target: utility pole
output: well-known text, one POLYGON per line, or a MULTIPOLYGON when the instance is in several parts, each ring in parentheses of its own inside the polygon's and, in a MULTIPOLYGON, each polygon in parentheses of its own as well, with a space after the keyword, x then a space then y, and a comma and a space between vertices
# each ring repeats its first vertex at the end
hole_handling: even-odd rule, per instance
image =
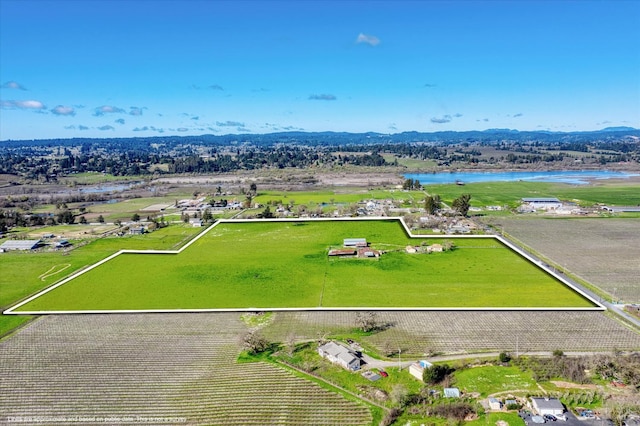
POLYGON ((398 366, 400 372, 401 369, 401 348, 399 347, 398 353, 399 357, 399 362, 398 366))

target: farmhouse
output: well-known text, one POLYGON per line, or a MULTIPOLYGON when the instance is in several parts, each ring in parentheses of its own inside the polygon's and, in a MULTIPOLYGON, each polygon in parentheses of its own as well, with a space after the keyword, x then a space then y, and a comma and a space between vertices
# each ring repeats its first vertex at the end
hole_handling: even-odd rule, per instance
POLYGON ((541 416, 548 415, 559 415, 563 414, 565 410, 563 404, 556 398, 550 398, 532 397, 530 405, 532 409, 536 412, 541 416))
POLYGON ((33 250, 37 248, 41 245, 41 240, 8 240, 3 243, 0 247, 0 252, 3 252, 13 250, 23 250, 21 251, 33 250))
POLYGON ((417 378, 418 380, 423 381, 423 374, 425 369, 429 368, 433 365, 432 364, 425 360, 421 360, 417 362, 410 365, 409 369, 409 373, 413 376, 417 378))
POLYGON ((360 369, 361 361, 355 352, 346 347, 334 342, 328 342, 318 348, 318 353, 324 358, 325 358, 331 362, 339 365, 348 370, 356 371, 360 369))

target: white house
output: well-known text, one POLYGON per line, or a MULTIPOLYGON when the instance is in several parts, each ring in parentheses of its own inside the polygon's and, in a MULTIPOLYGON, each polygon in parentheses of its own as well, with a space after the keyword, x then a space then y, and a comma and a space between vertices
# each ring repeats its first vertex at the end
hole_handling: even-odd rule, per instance
POLYGON ((541 416, 548 415, 561 415, 564 413, 565 409, 562 403, 557 398, 539 397, 531 397, 531 408, 541 416))
POLYGON ((423 381, 423 374, 425 369, 429 368, 433 365, 432 364, 425 360, 421 360, 417 362, 410 365, 409 369, 409 373, 418 379, 418 380, 423 381))
POLYGON ((328 342, 318 348, 318 353, 324 358, 349 370, 356 371, 360 369, 361 361, 355 352, 346 347, 334 342, 328 342))

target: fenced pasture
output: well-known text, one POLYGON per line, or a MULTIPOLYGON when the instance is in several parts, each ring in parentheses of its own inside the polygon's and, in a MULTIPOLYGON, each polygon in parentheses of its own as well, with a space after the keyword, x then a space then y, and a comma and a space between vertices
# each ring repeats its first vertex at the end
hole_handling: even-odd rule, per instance
MULTIPOLYGON (((68 252, 64 251, 52 252, 12 252, 2 253, 0 257, 0 307, 4 310, 14 303, 94 263, 124 248, 146 250, 154 249, 159 250, 165 250, 176 249, 183 245, 203 229, 179 225, 172 225, 149 234, 141 235, 129 235, 122 237, 110 237, 92 241, 86 245, 74 249, 68 252)), ((24 319, 0 315, 0 337, 21 323, 24 319)))
MULTIPOLYGON (((427 240, 409 238, 398 220, 360 221, 225 222, 218 224, 179 254, 123 253, 19 307, 15 312, 135 310, 218 309, 240 309, 267 310, 277 308, 428 308, 432 307, 483 308, 566 308, 593 308, 594 304, 493 238, 456 239, 454 249, 447 252, 415 255, 405 253, 406 244, 416 245, 427 240), (343 238, 366 238, 372 249, 387 251, 379 259, 328 258, 328 249, 342 246, 343 238)), ((428 243, 443 243, 443 239, 430 239, 428 243)))
MULTIPOLYGON (((389 326, 384 330, 359 338, 366 346, 370 346, 380 353, 401 349, 403 360, 405 356, 418 358, 430 353, 455 354, 508 351, 512 354, 543 351, 551 352, 558 349, 568 352, 593 351, 640 350, 640 335, 601 312, 551 312, 487 311, 475 312, 453 311, 415 311, 393 312, 378 312, 378 321, 389 326)), ((272 341, 286 341, 292 335, 300 339, 317 339, 323 336, 349 334, 356 327, 355 312, 275 312, 271 322, 261 331, 272 341)))
POLYGON ((628 303, 640 303, 640 219, 605 218, 563 219, 521 218, 516 219, 500 218, 495 225, 553 261, 560 267, 580 277, 610 294, 611 298, 628 303))
MULTIPOLYGON (((240 350, 236 341, 247 330, 237 314, 221 313, 200 314, 51 316, 38 319, 10 338, 0 342, 0 425, 10 417, 74 418, 80 417, 91 418, 135 419, 131 421, 99 421, 82 423, 126 424, 245 425, 335 425, 368 425, 373 421, 369 407, 350 400, 270 364, 260 363, 239 364, 235 361, 240 350), (153 418, 174 420, 166 422, 147 420, 153 418)), ((71 421, 54 424, 79 424, 71 421)))

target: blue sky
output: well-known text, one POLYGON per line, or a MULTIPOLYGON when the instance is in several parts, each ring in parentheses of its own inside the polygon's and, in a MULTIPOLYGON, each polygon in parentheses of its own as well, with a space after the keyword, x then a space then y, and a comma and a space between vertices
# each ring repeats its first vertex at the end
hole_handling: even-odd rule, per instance
POLYGON ((299 130, 397 133, 402 131, 481 130, 489 128, 566 131, 599 129, 610 126, 640 126, 640 1, 352 1, 187 1, 116 0, 108 1, 0 0, 0 140, 79 137, 112 137, 252 133, 299 130))

